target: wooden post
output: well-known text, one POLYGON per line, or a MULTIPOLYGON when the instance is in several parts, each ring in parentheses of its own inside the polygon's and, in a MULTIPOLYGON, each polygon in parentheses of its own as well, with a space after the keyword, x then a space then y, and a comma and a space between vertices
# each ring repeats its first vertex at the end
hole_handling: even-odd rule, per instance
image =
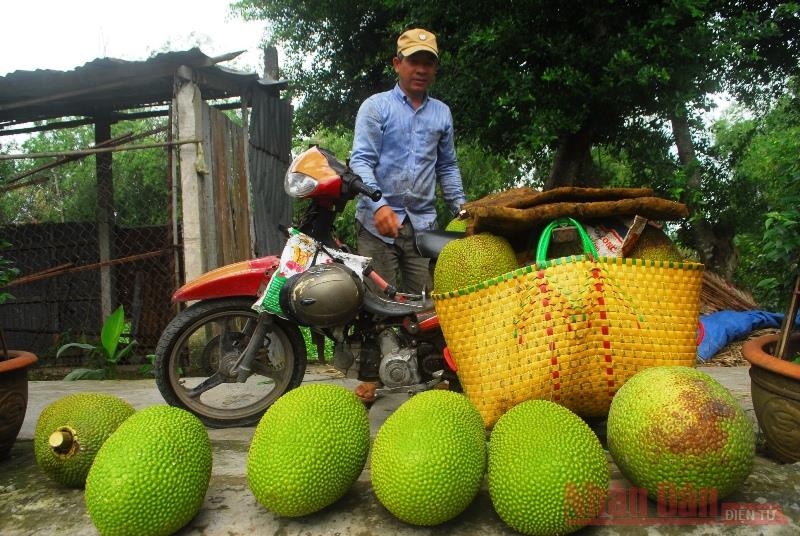
POLYGON ((279 62, 277 50, 274 46, 268 46, 263 49, 264 55, 264 78, 268 79, 277 80, 279 79, 279 62))
MULTIPOLYGON (((168 147, 168 180, 170 191, 169 213, 171 226, 169 232, 169 244, 172 248, 171 263, 171 268, 174 279, 174 289, 178 288, 183 284, 181 266, 180 234, 178 209, 179 187, 178 166, 180 146, 174 145, 168 147)), ((171 103, 168 124, 168 141, 177 140, 176 129, 177 122, 175 100, 171 103)), ((181 309, 181 302, 175 302, 172 307, 177 314, 181 309)))
POLYGON ((254 204, 249 161, 250 163, 249 146, 250 142, 249 135, 249 111, 251 90, 247 90, 241 97, 241 111, 243 142, 243 157, 244 161, 242 167, 245 174, 245 178, 249 213, 250 248, 249 257, 255 257, 255 235, 254 204))
MULTIPOLYGON (((207 270, 203 245, 203 222, 205 218, 203 203, 204 190, 203 183, 204 177, 197 171, 207 169, 205 162, 199 160, 198 144, 186 144, 180 146, 179 153, 180 172, 184 268, 185 280, 189 281, 200 276, 207 270)), ((191 80, 191 70, 182 66, 175 78, 175 86, 173 106, 175 111, 177 139, 194 138, 202 138, 203 131, 201 106, 203 102, 199 88, 191 80)))
MULTIPOLYGON (((97 198, 96 217, 98 228, 99 259, 101 263, 111 260, 112 252, 114 221, 113 202, 112 153, 98 153, 96 157, 97 198)), ((101 306, 101 314, 100 325, 113 311, 113 292, 112 267, 107 265, 100 268, 101 306)), ((108 113, 102 113, 95 116, 95 145, 100 145, 111 138, 111 124, 108 113)))

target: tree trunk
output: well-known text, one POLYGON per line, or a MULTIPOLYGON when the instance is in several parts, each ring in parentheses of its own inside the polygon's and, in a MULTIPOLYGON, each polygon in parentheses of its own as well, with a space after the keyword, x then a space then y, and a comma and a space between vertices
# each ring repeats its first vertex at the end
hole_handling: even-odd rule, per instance
POLYGON ((575 133, 561 135, 550 174, 544 185, 544 190, 567 186, 601 186, 599 178, 594 168, 594 164, 591 157, 592 135, 590 128, 585 127, 575 133))
MULTIPOLYGON (((691 238, 703 264, 709 269, 727 279, 732 277, 738 265, 739 257, 733 242, 733 230, 726 227, 714 226, 706 218, 696 218, 691 223, 691 238)), ((670 117, 674 137, 677 147, 679 160, 687 175, 687 181, 686 188, 681 196, 681 201, 687 205, 691 215, 697 211, 692 201, 692 193, 700 190, 702 171, 697 159, 689 126, 687 110, 684 106, 670 117)))

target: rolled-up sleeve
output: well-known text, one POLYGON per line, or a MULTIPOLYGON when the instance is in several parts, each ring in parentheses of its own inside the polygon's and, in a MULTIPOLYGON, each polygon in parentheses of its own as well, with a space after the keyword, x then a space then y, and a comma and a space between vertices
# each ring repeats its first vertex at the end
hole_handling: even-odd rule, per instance
POLYGON ((436 175, 439 182, 444 200, 453 215, 457 213, 466 200, 454 145, 454 136, 452 115, 447 107, 447 124, 444 133, 439 140, 436 167, 436 175))
MULTIPOLYGON (((365 184, 375 189, 380 188, 375 177, 375 169, 378 164, 382 147, 382 123, 381 114, 377 99, 369 97, 360 107, 356 119, 353 146, 350 159, 350 166, 354 172, 360 176, 365 184)), ((376 202, 363 196, 361 201, 371 208, 373 213, 383 206, 388 204, 383 198, 376 202)))

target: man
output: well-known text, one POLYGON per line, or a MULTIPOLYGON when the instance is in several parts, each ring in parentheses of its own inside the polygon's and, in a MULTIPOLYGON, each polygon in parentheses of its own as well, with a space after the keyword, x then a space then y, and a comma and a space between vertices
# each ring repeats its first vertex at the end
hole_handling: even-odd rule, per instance
MULTIPOLYGON (((383 192, 383 198, 375 203, 362 195, 357 204, 358 253, 373 258, 373 268, 390 284, 397 287, 397 271, 401 278, 400 290, 416 293, 432 287, 429 268, 430 260, 417 254, 414 244, 414 231, 436 228, 435 194, 437 180, 449 209, 455 215, 466 201, 455 152, 452 116, 448 105, 428 95, 428 88, 434 80, 438 66, 438 51, 435 34, 423 29, 413 29, 405 32, 397 39, 397 55, 391 60, 399 81, 392 90, 371 96, 361 106, 357 115, 350 165, 366 184, 383 192)), ((371 401, 377 384, 363 384, 355 391, 359 396, 371 401)))

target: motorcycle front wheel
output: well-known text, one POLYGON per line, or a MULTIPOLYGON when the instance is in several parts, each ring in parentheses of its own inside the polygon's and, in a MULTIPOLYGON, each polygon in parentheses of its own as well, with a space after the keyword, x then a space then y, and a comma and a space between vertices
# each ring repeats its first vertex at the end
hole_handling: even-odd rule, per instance
POLYGON ((163 333, 157 345, 153 366, 157 385, 166 402, 192 412, 207 426, 218 428, 255 425, 272 402, 287 392, 301 384, 307 363, 306 348, 298 326, 274 316, 253 360, 252 373, 245 382, 239 383, 230 371, 249 341, 258 318, 258 313, 251 308, 254 298, 241 297, 201 301, 185 309, 172 320, 163 333))

